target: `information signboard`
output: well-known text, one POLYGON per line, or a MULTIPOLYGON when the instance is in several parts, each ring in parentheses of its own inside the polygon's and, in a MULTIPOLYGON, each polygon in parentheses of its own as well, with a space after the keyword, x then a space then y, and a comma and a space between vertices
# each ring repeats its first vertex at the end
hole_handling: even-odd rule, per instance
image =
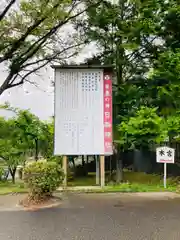
POLYGON ((112 74, 103 70, 102 68, 98 69, 79 68, 75 69, 67 68, 69 69, 55 68, 55 140, 54 155, 111 155, 113 151, 112 150, 112 74))

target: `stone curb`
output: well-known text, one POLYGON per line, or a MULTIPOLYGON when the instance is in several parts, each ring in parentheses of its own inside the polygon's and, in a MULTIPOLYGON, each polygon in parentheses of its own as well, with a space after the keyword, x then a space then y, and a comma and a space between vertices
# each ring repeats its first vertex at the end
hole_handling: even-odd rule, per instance
POLYGON ((35 206, 35 205, 31 207, 25 207, 21 206, 18 204, 17 206, 21 208, 21 211, 37 211, 43 209, 48 209, 60 206, 62 204, 59 202, 55 203, 54 203, 42 206, 35 206))
POLYGON ((15 206, 7 207, 0 207, 0 212, 11 211, 27 211, 25 212, 32 211, 36 211, 44 209, 48 209, 58 207, 63 203, 60 201, 55 201, 57 202, 41 205, 42 206, 34 205, 30 207, 25 207, 20 204, 19 203, 14 205, 15 206))

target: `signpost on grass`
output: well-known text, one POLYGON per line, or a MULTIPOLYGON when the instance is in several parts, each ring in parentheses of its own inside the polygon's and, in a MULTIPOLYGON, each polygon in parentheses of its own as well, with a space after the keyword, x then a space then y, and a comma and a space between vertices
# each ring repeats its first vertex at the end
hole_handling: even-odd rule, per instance
POLYGON ((164 163, 164 188, 168 187, 167 186, 166 182, 167 176, 167 164, 169 163, 173 164, 174 162, 175 154, 175 150, 172 148, 165 146, 163 147, 158 147, 156 150, 156 159, 157 163, 164 163))
MULTIPOLYGON (((105 156, 111 155, 113 154, 112 145, 112 66, 94 65, 65 65, 63 66, 52 66, 55 70, 55 120, 54 153, 56 155, 60 155, 64 156, 63 161, 63 168, 66 175, 67 171, 67 155, 100 155, 100 172, 101 186, 103 187, 105 183, 105 177, 104 160, 105 156)), ((67 185, 67 178, 65 178, 64 184, 67 185)))

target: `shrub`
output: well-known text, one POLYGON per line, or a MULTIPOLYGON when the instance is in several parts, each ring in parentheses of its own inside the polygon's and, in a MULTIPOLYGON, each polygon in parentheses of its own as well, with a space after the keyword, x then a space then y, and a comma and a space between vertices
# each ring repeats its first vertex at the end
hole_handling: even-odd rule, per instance
POLYGON ((37 161, 39 162, 34 162, 25 167, 24 172, 24 181, 27 186, 29 189, 29 197, 32 199, 43 199, 53 195, 51 194, 59 187, 63 180, 64 176, 63 172, 60 166, 55 162, 37 161))

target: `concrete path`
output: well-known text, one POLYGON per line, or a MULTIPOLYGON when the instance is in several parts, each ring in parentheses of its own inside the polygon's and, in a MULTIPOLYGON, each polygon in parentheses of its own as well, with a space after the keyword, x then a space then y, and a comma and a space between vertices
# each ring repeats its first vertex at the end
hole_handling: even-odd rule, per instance
POLYGON ((103 189, 99 186, 73 186, 71 187, 69 186, 65 188, 64 187, 60 187, 59 186, 58 191, 64 191, 65 189, 69 191, 76 191, 74 192, 82 191, 86 191, 91 190, 94 191, 103 189))
MULTIPOLYGON (((103 201, 110 199, 123 202, 125 203, 130 202, 137 202, 160 201, 171 200, 173 199, 180 200, 180 194, 178 194, 171 192, 155 192, 133 193, 83 193, 79 192, 85 188, 83 187, 72 187, 74 188, 69 188, 69 192, 64 192, 63 188, 61 193, 61 191, 54 194, 54 195, 58 197, 61 205, 63 206, 68 203, 70 199, 71 201, 72 195, 76 200, 76 196, 79 199, 78 195, 86 201, 89 201, 89 199, 93 199, 93 201, 100 200, 98 199, 103 199, 103 201)), ((24 210, 24 208, 20 206, 19 207, 19 202, 25 198, 27 194, 10 194, 6 195, 0 195, 0 212, 3 211, 17 211, 24 210)), ((91 189, 93 188, 88 188, 91 189)))
POLYGON ((50 209, 46 209, 33 212, 23 211, 6 211, 5 206, 13 206, 15 200, 24 196, 10 196, 0 197, 0 240, 86 240, 172 240, 180 240, 180 229, 179 225, 180 219, 180 199, 175 196, 165 194, 165 197, 158 195, 153 198, 140 196, 139 194, 69 194, 63 196, 62 204, 58 207, 50 209))

